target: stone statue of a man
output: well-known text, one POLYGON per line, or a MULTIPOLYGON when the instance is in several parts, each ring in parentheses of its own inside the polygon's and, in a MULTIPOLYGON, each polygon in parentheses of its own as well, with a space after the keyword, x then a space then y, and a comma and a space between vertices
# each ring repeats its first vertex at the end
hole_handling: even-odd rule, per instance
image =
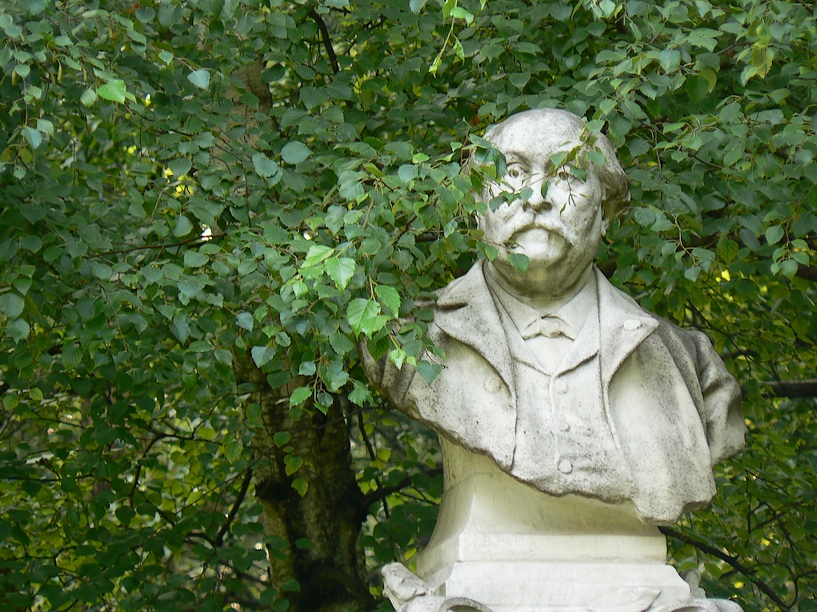
MULTIPOLYGON (((447 494, 466 467, 490 458, 493 482, 509 475, 507 487, 534 488, 545 506, 558 498, 596 503, 592 513, 604 522, 605 513, 624 512, 643 525, 669 524, 690 510, 706 505, 716 493, 711 466, 742 448, 745 430, 738 386, 703 333, 681 329, 638 306, 634 300, 610 284, 593 264, 598 245, 613 217, 629 199, 628 181, 607 139, 600 134, 588 138, 581 119, 566 111, 543 109, 518 113, 490 130, 485 136, 505 157, 507 171, 500 181, 487 187, 481 198, 495 201, 478 220, 486 241, 499 251, 494 261, 482 260, 439 292, 428 335, 446 352, 441 375, 429 385, 408 366, 398 369, 386 361, 366 360, 369 377, 403 412, 428 424, 441 434, 444 453, 456 458, 457 467, 446 466, 447 494), (512 264, 514 253, 528 258, 525 270, 512 264), (572 160, 556 168, 553 159, 572 160)), ((469 503, 454 514, 473 514, 473 500, 469 503)), ((536 533, 550 529, 547 516, 536 533)))

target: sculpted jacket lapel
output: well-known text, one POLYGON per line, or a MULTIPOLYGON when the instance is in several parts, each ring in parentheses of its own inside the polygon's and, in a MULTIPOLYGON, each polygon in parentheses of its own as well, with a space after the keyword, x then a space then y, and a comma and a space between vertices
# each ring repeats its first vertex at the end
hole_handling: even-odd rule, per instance
POLYGON ((600 334, 600 359, 602 383, 606 392, 613 377, 625 359, 631 355, 642 342, 658 328, 658 321, 643 310, 628 296, 613 286, 596 267, 595 271, 597 280, 599 304, 600 334))
POLYGON ((492 296, 484 279, 483 266, 484 260, 480 260, 464 275, 447 286, 439 296, 434 322, 443 331, 451 337, 473 348, 496 370, 509 389, 514 393, 512 362, 508 343, 492 296))
MULTIPOLYGON (((463 276, 453 282, 441 292, 437 302, 438 311, 435 316, 435 324, 449 336, 473 348, 495 369, 509 388, 513 390, 513 371, 510 351, 497 310, 484 278, 483 265, 485 261, 480 260, 463 276)), ((623 362, 658 326, 658 321, 643 310, 630 298, 614 287, 599 270, 595 269, 598 290, 600 329, 600 349, 599 353, 602 380, 605 391, 614 375, 623 362)))

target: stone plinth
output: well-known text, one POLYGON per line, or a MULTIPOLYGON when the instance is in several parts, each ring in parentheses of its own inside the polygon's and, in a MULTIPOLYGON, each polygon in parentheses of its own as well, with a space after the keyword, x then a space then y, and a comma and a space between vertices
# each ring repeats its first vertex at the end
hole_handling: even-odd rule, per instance
POLYGON ((628 610, 667 607, 690 599, 690 588, 666 562, 666 541, 656 527, 641 523, 629 501, 615 505, 573 495, 555 497, 538 491, 511 478, 486 457, 470 452, 442 438, 445 486, 440 514, 433 537, 417 561, 418 573, 431 588, 433 594, 451 597, 468 597, 485 604, 495 612, 571 611, 611 608, 621 604, 628 610))

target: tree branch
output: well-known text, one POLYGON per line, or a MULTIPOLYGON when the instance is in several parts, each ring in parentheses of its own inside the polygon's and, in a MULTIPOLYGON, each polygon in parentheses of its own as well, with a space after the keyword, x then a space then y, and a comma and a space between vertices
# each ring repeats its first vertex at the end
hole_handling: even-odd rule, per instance
POLYGON ((87 257, 92 258, 96 258, 120 254, 126 254, 141 250, 161 250, 185 246, 189 245, 196 246, 195 243, 204 243, 215 238, 221 238, 225 234, 217 234, 204 238, 197 236, 178 242, 169 244, 147 245, 136 245, 125 248, 92 254, 87 257))
POLYGON ((787 604, 764 582, 754 577, 755 571, 747 566, 743 565, 737 557, 727 554, 721 550, 682 533, 672 528, 660 525, 659 529, 665 536, 674 538, 692 546, 705 553, 713 556, 727 563, 736 571, 748 579, 783 610, 788 610, 792 607, 787 604))
POLYGON ((310 9, 309 14, 317 24, 321 32, 323 43, 328 55, 331 66, 334 74, 340 73, 340 69, 337 56, 334 50, 328 28, 325 22, 319 14, 314 9, 310 9))
MULTIPOLYGON (((403 489, 410 485, 413 478, 417 473, 407 476, 395 485, 378 489, 369 493, 363 497, 363 503, 368 508, 372 504, 383 499, 389 495, 399 492, 403 489)), ((438 467, 418 472, 422 474, 432 477, 442 473, 443 469, 438 467)))
POLYGON ((214 548, 220 547, 227 532, 245 498, 248 489, 252 478, 253 472, 252 468, 248 468, 245 473, 244 479, 239 492, 233 505, 224 523, 215 538, 214 543, 214 548))
MULTIPOLYGON (((369 456, 372 461, 376 461, 377 457, 376 453, 365 430, 365 425, 362 412, 358 412, 357 415, 358 426, 369 456)), ((383 508, 386 518, 390 518, 390 509, 385 499, 385 496, 373 501, 383 500, 383 508)), ((380 479, 376 476, 374 476, 375 483, 376 483, 379 491, 381 488, 380 479)), ((370 507, 371 503, 366 503, 364 497, 364 506, 367 510, 370 507)))
POLYGON ((158 442, 166 436, 163 434, 156 433, 150 441, 137 462, 137 466, 134 474, 132 486, 127 496, 132 507, 134 504, 134 498, 138 485, 142 468, 143 467, 142 460, 146 458, 152 447, 158 442))
POLYGON ((770 388, 773 394, 777 397, 796 398, 817 397, 817 379, 806 379, 802 380, 774 381, 765 381, 764 384, 770 388))
POLYGON ((817 267, 813 266, 808 266, 800 265, 795 275, 796 276, 803 279, 815 282, 817 282, 817 267))

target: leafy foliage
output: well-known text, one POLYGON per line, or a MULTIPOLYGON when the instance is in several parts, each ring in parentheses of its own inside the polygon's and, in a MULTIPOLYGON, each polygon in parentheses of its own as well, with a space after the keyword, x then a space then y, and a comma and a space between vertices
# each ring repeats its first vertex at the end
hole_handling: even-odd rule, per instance
POLYGON ((420 360, 429 313, 421 304, 481 254, 492 255, 470 223, 479 176, 460 169, 488 125, 527 107, 560 106, 588 118, 590 129, 607 133, 631 179, 634 205, 626 218, 613 224, 599 258, 602 268, 650 310, 707 331, 744 388, 750 448, 719 471, 721 491, 712 509, 689 518, 671 541, 680 567, 704 566, 707 591, 736 598, 748 609, 815 609, 815 399, 776 399, 765 382, 812 378, 817 364, 815 306, 817 211, 815 16, 811 3, 771 1, 576 2, 328 0, 303 4, 249 0, 148 0, 144 2, 9 0, 0 7, 0 130, 3 209, 0 215, 0 384, 3 389, 0 538, 0 596, 7 609, 212 609, 305 606, 298 575, 281 579, 276 563, 317 554, 322 545, 276 529, 268 502, 258 503, 251 480, 267 483, 279 464, 284 488, 265 489, 307 501, 324 489, 327 458, 299 434, 342 420, 355 460, 356 494, 370 566, 412 555, 430 533, 440 484, 429 434, 374 402, 358 364, 356 342, 433 377, 436 365, 420 360))

